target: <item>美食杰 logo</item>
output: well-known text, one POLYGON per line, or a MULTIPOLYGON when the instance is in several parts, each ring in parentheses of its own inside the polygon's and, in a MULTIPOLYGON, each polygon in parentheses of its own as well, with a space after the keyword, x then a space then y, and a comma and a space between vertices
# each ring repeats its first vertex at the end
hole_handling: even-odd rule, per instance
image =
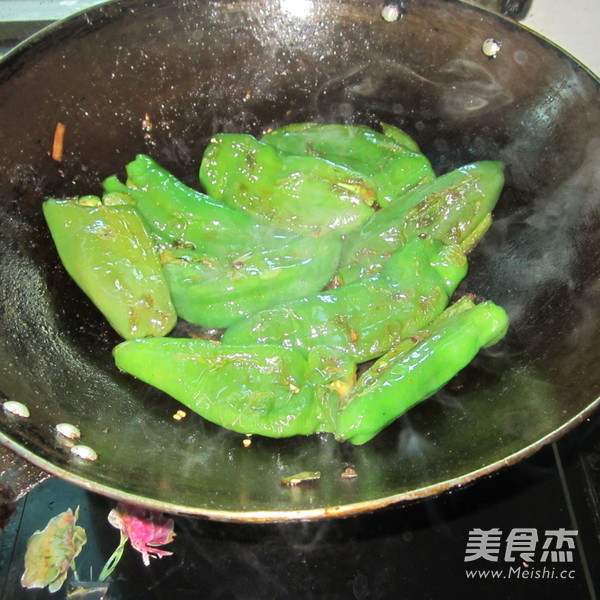
POLYGON ((464 562, 475 568, 465 570, 468 578, 513 579, 575 579, 575 570, 573 566, 578 531, 562 528, 540 531, 535 528, 514 528, 506 533, 499 528, 485 529, 475 528, 469 531, 464 558, 464 562))

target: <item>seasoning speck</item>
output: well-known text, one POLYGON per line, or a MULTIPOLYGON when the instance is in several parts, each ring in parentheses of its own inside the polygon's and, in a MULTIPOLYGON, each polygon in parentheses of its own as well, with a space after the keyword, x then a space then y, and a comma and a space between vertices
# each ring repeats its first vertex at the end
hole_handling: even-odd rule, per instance
POLYGON ((490 58, 495 58, 499 52, 501 48, 502 44, 501 42, 493 38, 488 38, 483 42, 482 47, 482 51, 484 55, 490 58))
POLYGON ((3 407, 5 411, 9 413, 22 418, 26 418, 30 417, 30 412, 27 406, 20 402, 11 400, 3 402, 3 407))
POLYGON ((294 475, 288 476, 281 479, 281 483, 286 486, 296 486, 306 482, 314 481, 320 479, 321 475, 320 471, 304 471, 294 475))
POLYGON ((354 479, 358 477, 358 474, 354 468, 350 467, 346 467, 342 473, 340 478, 347 479, 354 479))
POLYGON ((153 127, 153 123, 152 122, 151 117, 148 113, 144 113, 144 117, 142 120, 142 128, 146 133, 150 133, 152 131, 153 127))
POLYGON ((71 453, 79 458, 89 461, 94 461, 98 459, 98 456, 95 450, 88 446, 79 444, 72 447, 71 449, 71 453))
POLYGON ((66 125, 60 122, 56 124, 52 146, 52 150, 51 155, 53 160, 60 162, 62 161, 64 150, 64 140, 66 129, 66 125))
POLYGON ((56 425, 56 431, 63 436, 69 439, 77 439, 81 436, 80 431, 77 427, 71 424, 67 423, 60 423, 56 425))

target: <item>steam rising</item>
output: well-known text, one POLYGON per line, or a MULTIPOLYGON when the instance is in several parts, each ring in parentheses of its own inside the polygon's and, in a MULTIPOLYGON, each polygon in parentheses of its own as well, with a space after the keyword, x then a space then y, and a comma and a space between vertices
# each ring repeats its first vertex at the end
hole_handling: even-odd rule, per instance
POLYGON ((513 95, 494 75, 491 71, 480 64, 467 59, 459 58, 448 62, 441 72, 449 77, 435 83, 443 88, 441 96, 442 112, 453 118, 465 118, 476 112, 481 113, 493 110, 497 110, 513 101, 513 95))

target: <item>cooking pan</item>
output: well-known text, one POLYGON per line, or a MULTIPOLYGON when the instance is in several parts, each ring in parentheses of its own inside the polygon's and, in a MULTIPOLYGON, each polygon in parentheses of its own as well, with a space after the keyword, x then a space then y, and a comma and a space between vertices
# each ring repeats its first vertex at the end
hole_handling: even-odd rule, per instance
POLYGON ((4 399, 23 402, 31 413, 27 419, 0 410, 0 438, 3 444, 45 471, 102 494, 165 511, 228 520, 306 519, 354 513, 440 493, 519 461, 581 422, 597 408, 600 391, 600 97, 597 78, 559 49, 510 20, 460 2, 445 0, 403 2, 396 21, 382 19, 382 3, 372 0, 127 0, 98 6, 46 30, 11 53, 0 66, 0 391, 4 399), (325 435, 276 440, 255 437, 247 448, 240 437, 191 414, 180 420, 172 418, 180 407, 174 400, 115 369, 110 352, 120 340, 63 270, 42 218, 41 203, 47 197, 100 193, 100 182, 143 151, 191 185, 197 186, 197 169, 203 149, 215 131, 260 134, 270 127, 308 120, 376 125, 382 121, 397 125, 415 137, 439 174, 473 160, 498 159, 506 163, 507 185, 496 210, 493 228, 471 256, 470 274, 460 288, 506 307, 512 322, 507 339, 481 355, 446 387, 361 448, 338 443, 325 435), (98 452, 95 462, 75 457, 55 428, 66 421, 81 429, 81 442, 98 452), (305 470, 321 472, 319 481, 291 488, 281 485, 281 478, 305 470), (62 160, 53 160, 50 151, 57 122, 66 126, 62 160), (489 37, 501 43, 494 58, 481 51, 489 37), (356 470, 356 479, 340 477, 346 466, 356 470))

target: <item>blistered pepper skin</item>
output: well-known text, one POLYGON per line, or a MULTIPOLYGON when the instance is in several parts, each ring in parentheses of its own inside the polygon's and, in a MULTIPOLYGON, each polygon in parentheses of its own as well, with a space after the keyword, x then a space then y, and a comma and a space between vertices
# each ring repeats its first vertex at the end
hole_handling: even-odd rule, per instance
POLYGON ((415 237, 422 235, 427 235, 448 244, 460 244, 466 252, 470 250, 484 234, 491 221, 491 212, 496 204, 504 184, 504 164, 497 161, 480 161, 462 167, 423 184, 408 192, 394 203, 376 212, 360 231, 350 234, 344 243, 338 278, 339 283, 348 283, 357 278, 376 274, 388 258, 399 248, 415 237))
POLYGON ((238 322, 225 332, 222 339, 226 343, 241 344, 264 343, 299 349, 306 353, 316 346, 323 345, 343 350, 356 362, 363 362, 380 356, 387 351, 398 338, 407 336, 422 327, 444 310, 453 291, 466 274, 468 261, 457 246, 446 246, 436 240, 415 238, 392 257, 380 274, 327 291, 318 293, 259 312, 238 322))
POLYGON ((279 303, 306 295, 321 289, 330 281, 338 266, 342 239, 335 233, 311 236, 279 230, 256 222, 246 215, 230 208, 220 202, 186 186, 147 156, 140 155, 127 166, 128 186, 112 177, 105 181, 105 189, 123 191, 131 195, 161 247, 160 257, 178 314, 189 322, 209 328, 225 328, 245 316, 279 303))
POLYGON ((232 326, 245 317, 287 301, 291 301, 321 289, 330 281, 338 265, 342 239, 335 235, 325 235, 315 239, 302 236, 292 240, 286 245, 278 243, 271 249, 267 240, 261 247, 250 248, 244 253, 215 256, 172 249, 163 250, 161 257, 166 277, 177 310, 181 317, 194 324, 211 328, 224 328, 232 326))
POLYGON ((262 137, 262 141, 290 154, 316 156, 352 169, 371 178, 377 187, 377 202, 379 206, 384 206, 396 200, 399 196, 423 182, 434 179, 435 174, 428 159, 415 148, 416 144, 405 134, 387 125, 388 132, 395 130, 399 139, 401 135, 404 144, 399 144, 391 137, 365 126, 359 125, 297 123, 273 130, 262 137))
POLYGON ((315 432, 323 432, 332 433, 335 429, 338 409, 345 403, 348 395, 356 382, 357 372, 357 365, 346 352, 339 349, 325 346, 317 346, 308 352, 307 360, 308 368, 308 380, 312 383, 316 402, 319 409, 319 429, 315 432))
POLYGON ((64 267, 74 280, 103 314, 114 329, 125 339, 166 335, 175 325, 177 317, 159 259, 143 220, 133 207, 117 194, 109 195, 104 196, 104 204, 99 197, 87 197, 77 200, 48 199, 43 205, 44 215, 64 267))
POLYGON ((357 172, 318 157, 287 154, 246 134, 218 134, 212 139, 203 156, 200 169, 200 180, 207 193, 261 222, 292 231, 307 233, 334 231, 343 234, 358 228, 373 214, 373 205, 377 198, 376 186, 369 178, 357 172))
MULTIPOLYGON (((352 375, 352 366, 332 370, 331 365, 337 365, 335 355, 329 360, 330 353, 323 349, 311 357, 311 363, 298 351, 263 345, 237 346, 219 344, 201 339, 162 338, 158 339, 134 340, 120 344, 113 351, 115 362, 120 369, 165 392, 207 420, 241 434, 256 434, 276 438, 310 434, 332 429, 331 416, 323 414, 327 406, 322 403, 332 402, 327 393, 335 390, 335 382, 340 378, 345 381, 352 375)), ((332 401, 339 403, 338 393, 332 401)))
POLYGON ((377 361, 361 376, 338 413, 335 431, 337 439, 358 445, 366 443, 396 419, 418 403, 430 397, 472 361, 481 348, 496 344, 506 333, 509 322, 506 311, 489 301, 476 305, 466 298, 452 306, 426 329, 400 343, 398 347, 377 361))
POLYGON ((243 247, 248 244, 248 238, 254 242, 260 235, 260 226, 248 216, 227 206, 222 202, 187 186, 170 173, 149 156, 141 154, 126 165, 127 181, 125 185, 115 176, 108 177, 103 184, 106 192, 118 191, 131 195, 139 212, 144 218, 152 234, 164 245, 179 248, 191 248, 217 244, 223 247, 243 247))

